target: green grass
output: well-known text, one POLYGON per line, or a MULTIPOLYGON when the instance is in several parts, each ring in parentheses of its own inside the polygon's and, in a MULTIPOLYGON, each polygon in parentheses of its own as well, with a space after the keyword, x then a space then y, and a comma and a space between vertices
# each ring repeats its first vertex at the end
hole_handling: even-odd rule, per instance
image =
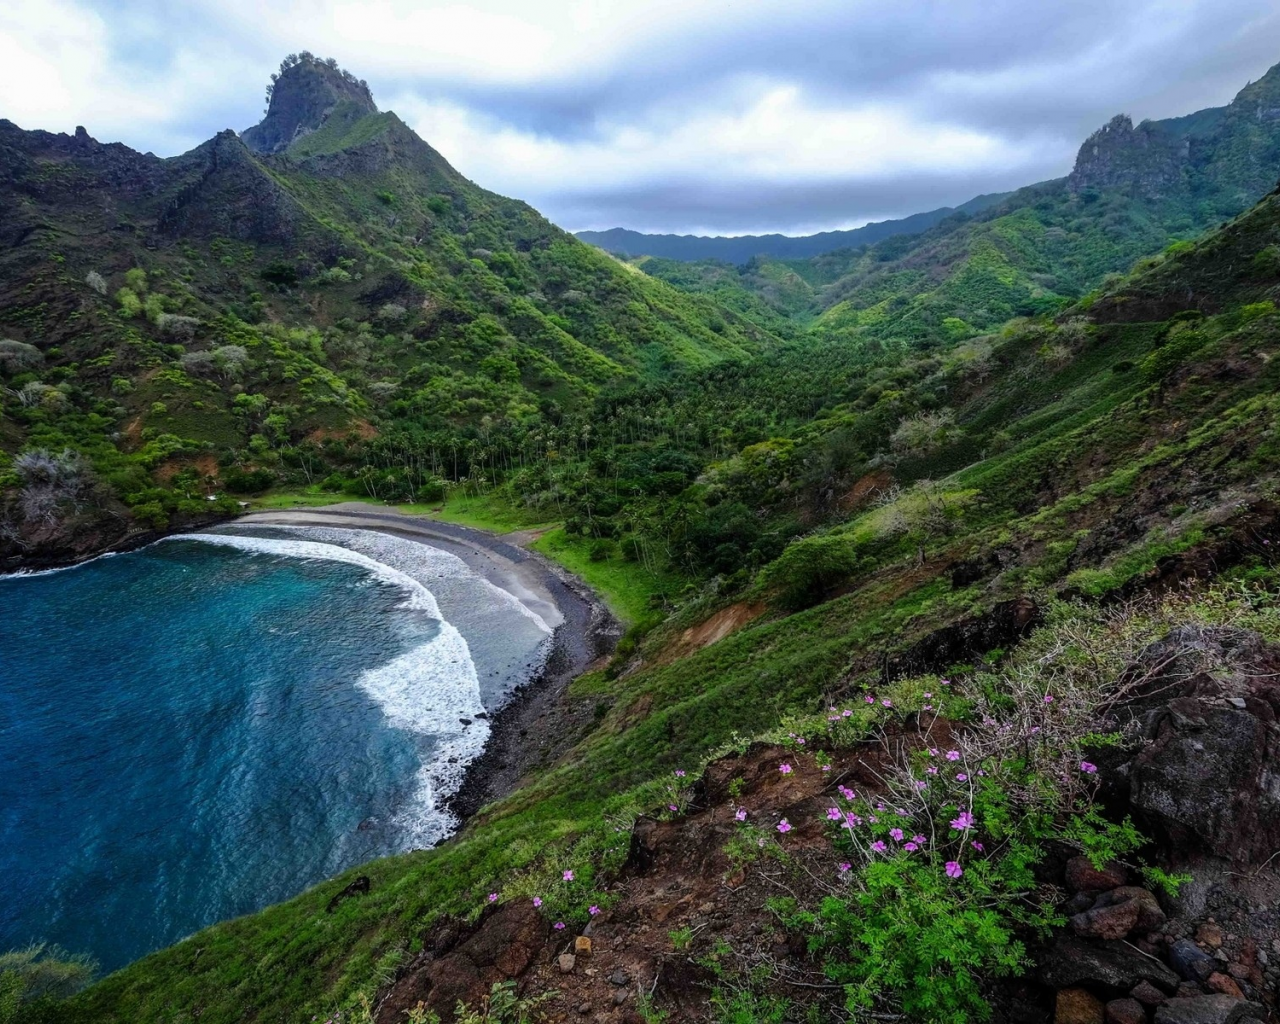
POLYGON ((673 576, 653 574, 637 563, 625 560, 615 551, 603 560, 591 560, 591 541, 569 536, 559 527, 547 531, 531 544, 531 548, 549 557, 583 579, 604 598, 613 613, 627 626, 634 626, 654 617, 655 610, 679 583, 673 576))

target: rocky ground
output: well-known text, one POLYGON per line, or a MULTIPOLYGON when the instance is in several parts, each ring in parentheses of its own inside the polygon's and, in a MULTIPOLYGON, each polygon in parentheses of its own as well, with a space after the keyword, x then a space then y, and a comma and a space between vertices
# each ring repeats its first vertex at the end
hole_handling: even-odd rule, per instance
MULTIPOLYGON (((1031 953, 1034 964, 1024 978, 992 986, 993 1020, 1034 1024, 1228 1024, 1244 1020, 1274 1020, 1280 973, 1279 781, 1280 649, 1243 630, 1187 627, 1150 647, 1119 683, 1112 724, 1130 729, 1134 743, 1099 753, 1104 799, 1112 815, 1130 813, 1156 842, 1146 856, 1169 870, 1193 875, 1174 898, 1145 886, 1130 866, 1112 863, 1099 870, 1063 847, 1043 864, 1043 880, 1057 888, 1066 925, 1031 953)), ((686 811, 667 820, 643 818, 633 827, 627 864, 608 886, 614 904, 580 931, 558 931, 526 900, 494 904, 472 922, 446 921, 426 932, 422 951, 380 995, 376 1021, 391 1024, 419 1004, 449 1019, 458 1000, 479 1005, 495 981, 515 980, 522 994, 547 996, 540 1009, 551 1021, 638 1022, 649 1007, 674 1021, 713 1019, 712 990, 724 993, 752 972, 773 993, 823 1019, 845 1019, 842 993, 806 953, 805 936, 787 932, 764 904, 769 897, 787 895, 809 904, 846 886, 821 818, 839 784, 874 794, 886 766, 923 742, 909 720, 904 728, 857 747, 830 753, 833 771, 779 774, 777 764, 795 751, 762 744, 709 765, 686 811), (759 822, 794 821, 785 843, 787 857, 744 857, 732 842, 742 829, 733 814, 742 806, 759 822)), ((933 724, 931 742, 946 743, 946 723, 933 724)))

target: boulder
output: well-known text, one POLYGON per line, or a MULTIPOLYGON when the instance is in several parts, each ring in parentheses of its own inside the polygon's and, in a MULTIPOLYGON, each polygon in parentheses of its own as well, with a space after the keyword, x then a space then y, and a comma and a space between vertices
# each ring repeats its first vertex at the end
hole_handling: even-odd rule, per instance
POLYGON ((1230 996, 1240 999, 1244 999, 1245 995, 1239 985, 1233 978, 1226 974, 1216 972, 1208 976, 1204 986, 1211 992, 1230 996))
POLYGON ((576 958, 574 954, 568 953, 563 953, 558 956, 557 963, 559 971, 564 974, 568 974, 573 972, 576 964, 576 958))
POLYGON ((1070 921, 1073 930, 1079 935, 1086 937, 1116 940, 1125 938, 1137 925, 1140 909, 1138 901, 1131 899, 1124 902, 1095 908, 1075 916, 1070 921))
POLYGON ((1202 982, 1216 970, 1216 963, 1212 957, 1202 951, 1192 940, 1184 938, 1172 943, 1169 948, 1169 961, 1174 970, 1184 979, 1198 983, 1202 982))
POLYGON ((1108 1002, 1105 1007, 1105 1024, 1147 1024, 1146 1010, 1142 1004, 1133 998, 1123 998, 1108 1002))
POLYGON ((1169 1000, 1156 1009, 1155 1024, 1235 1024, 1240 1021, 1256 1020, 1265 1021, 1266 1011, 1262 1005, 1223 995, 1209 995, 1193 998, 1177 998, 1169 1000))
POLYGON ((1095 868, 1087 857, 1079 856, 1070 859, 1066 866, 1066 886, 1073 892, 1100 892, 1113 889, 1126 884, 1128 875, 1125 868, 1117 862, 1111 861, 1100 869, 1095 868))
POLYGON ((1039 954, 1039 980, 1048 987, 1058 989, 1086 985, 1120 998, 1144 980, 1167 992, 1175 991, 1179 978, 1168 966, 1120 941, 1089 942, 1070 934, 1062 934, 1039 954))
POLYGON ((1104 1006, 1099 999, 1086 990, 1079 988, 1068 988, 1057 992, 1055 1007, 1054 1024, 1104 1024, 1104 1006))
POLYGON ((1147 889, 1135 886, 1122 886, 1099 895, 1093 908, 1102 908, 1130 901, 1136 902, 1138 906, 1138 916, 1135 928, 1143 932, 1157 931, 1163 927, 1167 919, 1165 914, 1158 901, 1157 897, 1147 889))

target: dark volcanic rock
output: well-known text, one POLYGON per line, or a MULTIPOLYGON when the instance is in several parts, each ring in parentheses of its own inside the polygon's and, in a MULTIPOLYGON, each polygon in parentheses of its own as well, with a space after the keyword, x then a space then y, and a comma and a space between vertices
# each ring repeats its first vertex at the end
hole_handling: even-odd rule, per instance
POLYGON ((1039 975, 1041 982, 1052 988, 1059 989, 1086 984, 1117 996, 1125 995, 1142 981, 1147 981, 1166 991, 1173 991, 1179 982, 1178 976, 1163 963, 1119 941, 1091 943, 1071 935, 1062 935, 1039 956, 1039 975))
POLYGON ((1232 1024, 1244 1020, 1266 1020, 1266 1011, 1261 1005, 1221 995, 1171 999, 1156 1009, 1155 1024, 1232 1024))
POLYGON ((1276 722, 1280 699, 1280 648, 1247 631, 1188 626, 1173 630, 1167 638, 1147 648, 1129 678, 1142 681, 1126 712, 1148 743, 1120 772, 1128 778, 1128 799, 1145 826, 1168 846, 1190 853, 1206 853, 1240 865, 1265 862, 1280 846, 1280 786, 1276 785, 1272 766, 1280 761, 1280 727, 1276 722))
POLYGON ((1216 970, 1216 963, 1212 957, 1205 953, 1191 939, 1181 939, 1169 946, 1169 962, 1182 978, 1190 981, 1201 982, 1216 970))
POLYGON ((305 60, 281 72, 275 84, 266 116, 261 123, 244 131, 240 136, 246 146, 257 153, 271 154, 283 151, 296 139, 319 128, 328 114, 341 102, 352 104, 360 113, 377 113, 377 108, 367 86, 349 79, 338 70, 319 61, 305 60))
POLYGON ((1066 868, 1066 881, 1068 888, 1075 892, 1086 892, 1095 893, 1113 889, 1125 885, 1128 877, 1126 869, 1114 861, 1104 865, 1102 869, 1095 869, 1087 857, 1079 856, 1069 859, 1066 868))

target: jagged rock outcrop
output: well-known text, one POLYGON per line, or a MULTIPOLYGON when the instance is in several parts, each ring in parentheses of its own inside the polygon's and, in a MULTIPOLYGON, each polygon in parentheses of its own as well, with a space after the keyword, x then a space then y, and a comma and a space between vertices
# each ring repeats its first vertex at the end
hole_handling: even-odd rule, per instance
POLYGON ((338 104, 347 104, 361 115, 378 112, 369 88, 324 61, 307 58, 283 70, 274 86, 267 113, 261 123, 241 133, 241 139, 250 150, 262 154, 280 153, 297 139, 317 130, 338 104))
POLYGON ((1086 189, 1127 191, 1148 199, 1159 199, 1185 187, 1185 176, 1191 154, 1191 140, 1171 133, 1157 123, 1145 121, 1135 126, 1129 116, 1121 114, 1090 136, 1080 148, 1074 169, 1068 179, 1068 187, 1078 194, 1086 189))

